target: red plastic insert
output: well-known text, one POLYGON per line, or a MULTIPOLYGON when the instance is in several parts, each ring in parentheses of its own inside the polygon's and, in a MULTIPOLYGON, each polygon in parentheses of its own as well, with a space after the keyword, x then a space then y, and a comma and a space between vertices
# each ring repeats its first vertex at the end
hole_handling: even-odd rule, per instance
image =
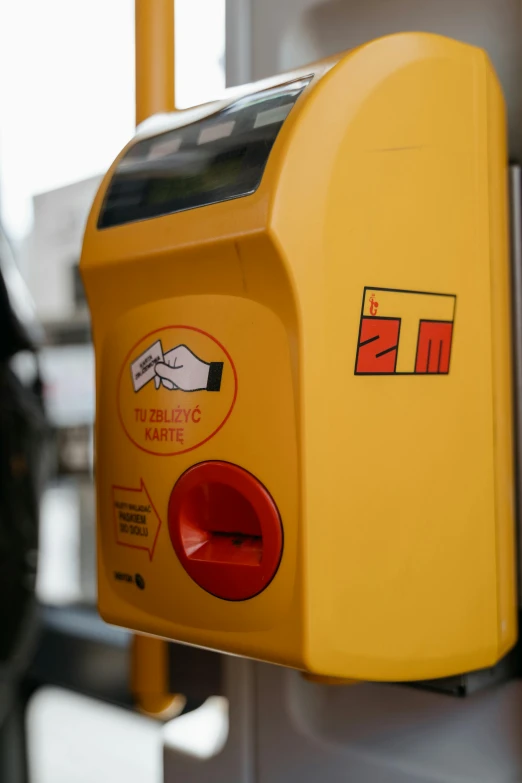
POLYGON ((197 584, 217 597, 228 600, 244 600, 255 596, 267 587, 278 569, 283 547, 282 525, 277 507, 267 489, 251 474, 236 465, 219 461, 211 461, 198 464, 187 470, 175 484, 169 500, 168 519, 170 538, 177 555, 186 571, 197 584))

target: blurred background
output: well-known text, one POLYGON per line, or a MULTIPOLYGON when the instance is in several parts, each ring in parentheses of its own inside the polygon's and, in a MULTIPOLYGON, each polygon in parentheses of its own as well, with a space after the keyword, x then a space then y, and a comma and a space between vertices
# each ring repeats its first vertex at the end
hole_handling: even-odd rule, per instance
MULTIPOLYGON (((135 131, 134 31, 135 0, 4 0, 0 4, 0 220, 3 228, 0 252, 3 272, 12 290, 19 290, 18 307, 32 308, 23 291, 25 283, 43 331, 40 362, 45 402, 56 446, 53 467, 43 495, 40 525, 40 555, 36 595, 48 611, 47 619, 65 618, 78 635, 92 636, 96 597, 92 441, 94 410, 94 367, 88 314, 78 268, 84 227, 88 212, 102 175, 135 131)), ((161 749, 169 726, 63 689, 43 687, 31 697, 28 712, 28 746, 31 783, 79 783, 125 779, 129 783, 161 781, 161 749)), ((225 0, 177 0, 175 9, 177 106, 183 108, 213 99, 225 89, 225 0)), ((212 742, 223 729, 223 703, 217 699, 195 716, 206 728, 203 735, 212 742)), ((32 371, 26 355, 15 357, 21 376, 32 371)), ((129 643, 126 633, 115 631, 112 642, 126 649, 129 643)), ((187 742, 201 733, 189 731, 187 742)))

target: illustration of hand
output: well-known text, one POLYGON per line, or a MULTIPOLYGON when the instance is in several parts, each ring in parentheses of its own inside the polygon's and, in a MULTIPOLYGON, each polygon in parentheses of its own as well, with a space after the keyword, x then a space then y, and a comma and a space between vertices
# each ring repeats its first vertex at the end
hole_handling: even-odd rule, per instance
POLYGON ((155 366, 155 385, 158 390, 160 384, 170 390, 179 390, 189 392, 201 390, 220 391, 223 366, 223 362, 215 362, 207 363, 200 359, 185 345, 180 345, 164 354, 164 362, 158 362, 155 366))

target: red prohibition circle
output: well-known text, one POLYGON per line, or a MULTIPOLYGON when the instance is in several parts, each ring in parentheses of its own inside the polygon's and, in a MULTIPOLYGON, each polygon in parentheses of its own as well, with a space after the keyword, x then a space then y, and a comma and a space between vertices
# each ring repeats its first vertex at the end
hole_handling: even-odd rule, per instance
POLYGON ((281 560, 283 548, 283 528, 277 507, 270 493, 258 479, 239 466, 221 461, 207 461, 189 468, 177 481, 172 490, 168 507, 168 525, 171 542, 178 558, 189 576, 202 588, 216 597, 231 601, 239 601, 252 598, 266 589, 276 574, 281 560))
POLYGON ((155 456, 166 457, 175 456, 187 453, 199 447, 213 438, 223 427, 230 417, 236 402, 238 390, 238 378, 236 369, 231 356, 225 347, 214 337, 204 330, 195 327, 176 324, 178 325, 169 325, 153 330, 145 335, 136 342, 128 352, 124 360, 119 374, 117 388, 117 410, 120 423, 126 435, 133 444, 139 449, 144 452, 155 456), (188 448, 173 452, 164 453, 155 451, 148 449, 136 442, 127 429, 124 422, 120 407, 120 399, 121 385, 124 371, 132 355, 141 343, 157 333, 170 329, 183 329, 195 332, 203 335, 213 341, 223 352, 227 358, 232 369, 234 380, 234 391, 232 401, 229 410, 220 424, 212 433, 202 440, 188 448))

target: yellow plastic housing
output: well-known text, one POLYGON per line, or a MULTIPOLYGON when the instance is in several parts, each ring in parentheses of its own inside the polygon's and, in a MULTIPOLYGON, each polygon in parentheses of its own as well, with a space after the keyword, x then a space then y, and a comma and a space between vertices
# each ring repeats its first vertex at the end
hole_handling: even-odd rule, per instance
MULTIPOLYGON (((247 88, 245 94, 314 73, 282 126, 257 191, 241 198, 111 228, 96 228, 117 161, 102 183, 87 224, 81 267, 92 315, 97 374, 96 476, 98 497, 99 609, 106 621, 166 638, 278 663, 328 677, 392 681, 442 677, 490 666, 504 655, 516 639, 506 130, 503 94, 485 52, 432 34, 400 34, 378 40, 334 59, 247 88), (216 459, 241 466, 263 483, 279 509, 285 546, 276 576, 258 596, 244 601, 221 600, 198 586, 182 567, 170 540, 167 521, 170 494, 179 477, 192 465, 216 459), (170 347, 178 343, 226 367, 220 395, 149 386, 133 398, 129 367, 159 335, 170 347), (146 444, 142 422, 155 404, 158 410, 182 409, 187 420, 181 437, 146 444), (145 510, 148 532, 145 543, 117 529, 116 509, 135 510, 130 499, 145 510)), ((216 104, 175 115, 172 127, 195 121, 216 111, 216 104)))

